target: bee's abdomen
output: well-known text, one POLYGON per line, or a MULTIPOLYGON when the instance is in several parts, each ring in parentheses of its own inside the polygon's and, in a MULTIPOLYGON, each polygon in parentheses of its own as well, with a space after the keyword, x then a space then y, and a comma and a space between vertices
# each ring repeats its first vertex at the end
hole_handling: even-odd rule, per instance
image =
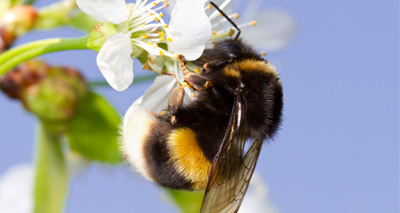
POLYGON ((181 174, 184 178, 192 183, 192 189, 195 190, 200 189, 204 189, 206 186, 210 170, 211 170, 211 163, 204 154, 204 152, 200 146, 195 131, 189 128, 183 127, 173 130, 169 136, 167 140, 167 144, 170 156, 174 163, 175 168, 179 174, 181 174))
POLYGON ((193 183, 188 179, 179 171, 175 161, 170 152, 169 147, 169 137, 173 132, 172 127, 169 123, 158 120, 152 124, 150 134, 146 137, 143 151, 145 157, 146 169, 150 176, 153 181, 165 187, 176 189, 192 189, 193 183))
POLYGON ((206 158, 197 138, 195 131, 187 127, 174 128, 172 124, 147 113, 136 110, 139 113, 133 113, 135 114, 129 122, 130 125, 124 125, 124 138, 122 142, 123 151, 127 158, 134 168, 146 178, 163 186, 174 189, 185 189, 190 190, 205 189, 211 167, 211 162, 206 158))

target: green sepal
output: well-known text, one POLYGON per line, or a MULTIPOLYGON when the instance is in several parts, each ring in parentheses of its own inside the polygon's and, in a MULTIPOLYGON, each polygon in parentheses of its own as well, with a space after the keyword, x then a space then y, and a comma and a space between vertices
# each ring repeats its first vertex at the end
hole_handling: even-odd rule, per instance
POLYGON ((79 153, 88 159, 105 163, 113 164, 121 162, 122 156, 119 150, 118 139, 118 127, 121 121, 119 115, 111 105, 104 98, 97 94, 90 92, 80 101, 76 112, 70 123, 70 127, 66 134, 72 150, 79 153))
POLYGON ((96 25, 89 35, 87 46, 92 49, 98 52, 99 52, 101 48, 104 44, 109 36, 114 35, 112 34, 118 33, 118 27, 115 25, 111 23, 105 22, 101 22, 96 25))

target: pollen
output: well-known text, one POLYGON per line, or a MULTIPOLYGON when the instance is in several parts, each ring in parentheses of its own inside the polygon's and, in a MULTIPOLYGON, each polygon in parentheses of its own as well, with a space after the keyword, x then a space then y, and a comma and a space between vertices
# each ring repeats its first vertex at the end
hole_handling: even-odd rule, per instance
POLYGON ((194 73, 200 73, 200 68, 196 67, 194 71, 196 72, 194 73))
POLYGON ((157 6, 157 3, 155 2, 152 3, 154 4, 152 5, 157 6))
POLYGON ((153 13, 149 13, 150 16, 153 16, 155 14, 153 13))
POLYGON ((172 42, 172 38, 170 38, 166 39, 170 42, 172 42))
POLYGON ((212 31, 212 35, 216 35, 216 31, 214 31, 216 30, 212 31))
POLYGON ((160 38, 160 41, 164 41, 165 39, 164 35, 163 37, 162 35, 160 38))
POLYGON ((165 115, 168 111, 169 110, 165 110, 163 111, 159 114, 160 116, 165 115))
POLYGON ((229 30, 229 34, 227 35, 232 36, 234 34, 235 30, 231 29, 229 30))
POLYGON ((234 13, 233 16, 235 19, 239 18, 239 14, 238 13, 234 13))
POLYGON ((162 27, 167 28, 168 28, 168 25, 166 24, 162 27))
POLYGON ((148 38, 147 34, 142 34, 143 39, 144 38, 148 38))
POLYGON ((210 3, 208 6, 208 9, 212 9, 212 5, 210 3))
POLYGON ((169 5, 169 3, 165 3, 165 7, 168 7, 169 5))
POLYGON ((188 83, 187 82, 183 82, 182 85, 184 87, 188 87, 188 83))
POLYGON ((206 81, 205 88, 207 88, 211 86, 212 84, 212 82, 210 81, 206 81))
POLYGON ((164 3, 168 2, 168 0, 163 0, 164 3))
POLYGON ((161 12, 160 14, 159 14, 160 19, 161 18, 165 15, 161 12))
POLYGON ((160 56, 163 57, 164 55, 163 51, 161 50, 159 50, 160 56))
POLYGON ((159 32, 157 33, 161 36, 164 36, 164 32, 159 32))
POLYGON ((155 17, 155 20, 158 22, 160 22, 160 19, 157 17, 155 17))
POLYGON ((256 21, 252 21, 250 24, 253 26, 257 25, 256 24, 256 21))
POLYGON ((152 42, 148 41, 150 42, 146 42, 148 43, 146 44, 153 45, 152 42))
POLYGON ((266 56, 267 55, 265 51, 263 51, 260 53, 264 56, 266 56))
POLYGON ((217 43, 214 41, 210 42, 214 45, 217 43))
POLYGON ((191 99, 192 98, 194 97, 194 93, 192 92, 190 95, 191 99))
POLYGON ((218 15, 223 16, 223 14, 221 13, 218 15))

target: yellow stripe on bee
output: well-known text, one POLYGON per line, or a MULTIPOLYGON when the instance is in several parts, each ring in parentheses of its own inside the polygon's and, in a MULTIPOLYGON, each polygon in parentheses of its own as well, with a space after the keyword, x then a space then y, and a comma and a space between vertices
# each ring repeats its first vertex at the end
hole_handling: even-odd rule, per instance
POLYGON ((257 72, 270 73, 277 77, 278 75, 274 66, 270 63, 263 61, 251 59, 247 59, 242 61, 233 63, 225 67, 223 71, 225 75, 230 76, 236 78, 240 78, 240 73, 243 72, 257 72))
POLYGON ((232 66, 234 66, 238 67, 241 71, 246 72, 261 71, 267 73, 271 73, 275 75, 275 76, 279 76, 278 75, 275 68, 271 63, 267 63, 263 61, 248 59, 249 60, 244 60, 236 63, 232 66))
POLYGON ((202 149, 200 148, 194 131, 188 128, 180 128, 172 131, 168 138, 167 144, 171 158, 175 161, 175 167, 179 173, 192 182, 194 190, 204 189, 206 186, 210 170, 211 170, 211 164, 205 156, 202 149))
POLYGON ((224 73, 225 75, 233 77, 238 78, 240 77, 240 73, 238 69, 236 69, 232 66, 226 66, 224 69, 224 73))

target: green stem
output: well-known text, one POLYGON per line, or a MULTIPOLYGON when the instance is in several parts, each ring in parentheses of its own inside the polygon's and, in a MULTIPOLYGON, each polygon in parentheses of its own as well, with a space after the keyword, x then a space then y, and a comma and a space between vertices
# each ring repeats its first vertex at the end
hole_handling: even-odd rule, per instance
POLYGON ((49 39, 37 41, 22 45, 18 47, 9 50, 0 55, 0 76, 1 76, 22 62, 36 57, 44 54, 53 52, 69 50, 84 49, 90 49, 87 44, 89 35, 79 38, 65 38, 49 39))
MULTIPOLYGON (((143 82, 154 79, 154 78, 159 75, 157 74, 151 74, 147 75, 138 77, 135 77, 134 80, 132 84, 140 83, 143 82)), ((90 86, 94 87, 103 86, 109 86, 109 84, 105 81, 93 81, 89 82, 90 86)))
POLYGON ((37 144, 35 160, 36 168, 34 192, 34 207, 32 212, 37 213, 47 213, 62 212, 64 207, 65 200, 68 192, 68 176, 66 164, 62 148, 57 136, 53 135, 47 131, 43 125, 40 125, 39 134, 37 144))

